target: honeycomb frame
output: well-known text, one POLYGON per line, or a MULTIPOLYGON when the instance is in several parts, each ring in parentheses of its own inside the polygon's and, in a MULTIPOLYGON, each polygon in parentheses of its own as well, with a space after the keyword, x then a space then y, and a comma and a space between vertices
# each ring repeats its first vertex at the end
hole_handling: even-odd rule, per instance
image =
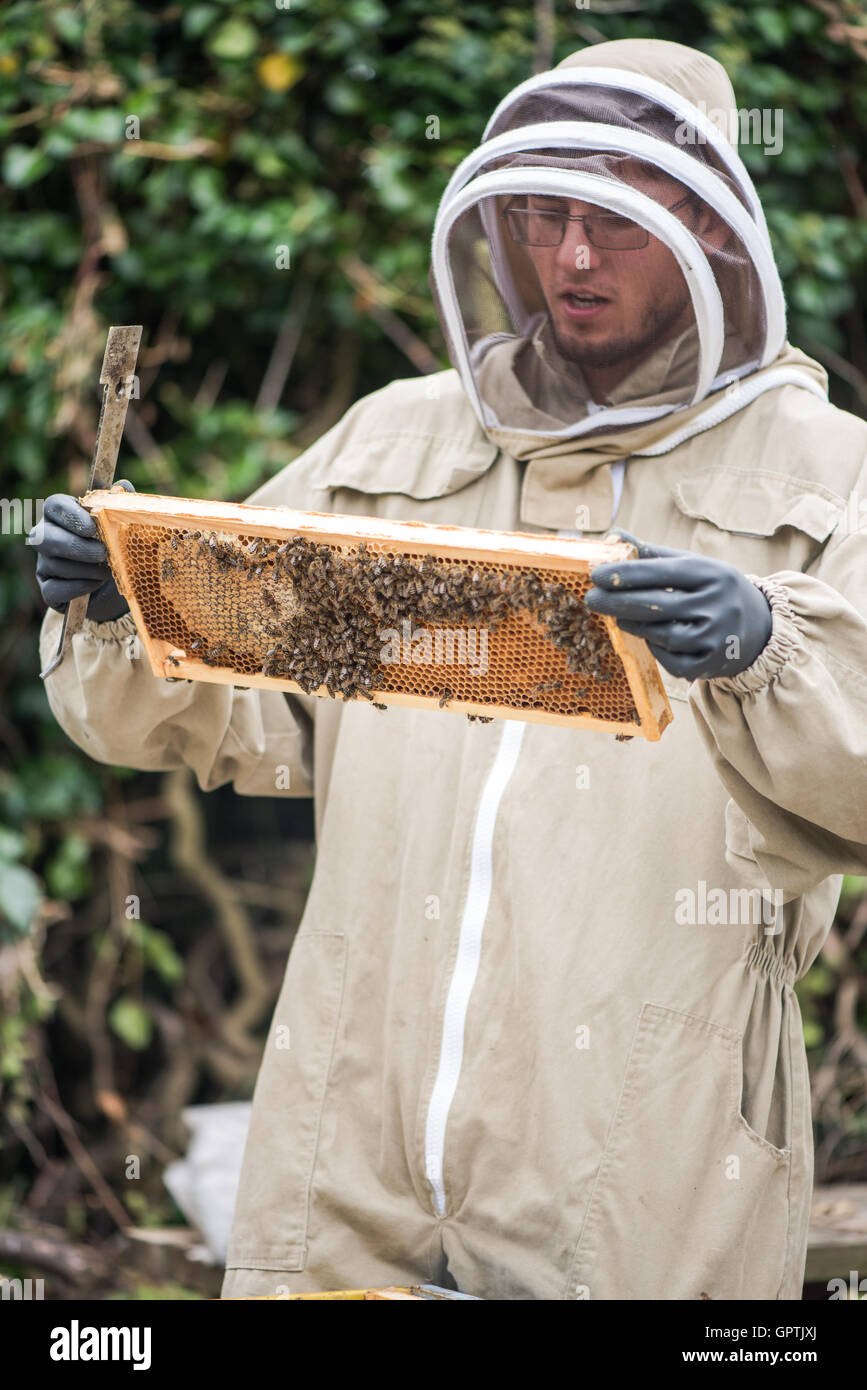
MULTIPOLYGON (((470 670, 470 664, 407 659, 405 640, 399 660, 372 666, 368 688, 347 698, 461 713, 480 719, 507 718, 594 730, 657 741, 673 717, 657 665, 645 641, 622 631, 612 618, 589 614, 581 602, 593 566, 636 556, 633 545, 543 535, 132 493, 120 489, 89 492, 80 500, 96 519, 117 586, 127 601, 154 676, 347 699, 329 683, 303 685, 283 672, 266 675, 276 632, 300 617, 298 590, 282 574, 270 552, 303 546, 345 572, 362 561, 415 577, 425 569, 452 584, 469 616, 456 623, 422 620, 441 653, 449 629, 464 651, 478 650, 485 629, 485 672, 470 670), (489 626, 465 608, 477 586, 495 581, 512 593, 518 583, 548 586, 545 592, 576 596, 569 613, 579 613, 596 655, 593 675, 572 665, 576 658, 531 606, 509 611, 489 626), (234 562, 220 561, 224 549, 234 562), (266 557, 257 565, 257 548, 266 557)), ((424 645, 423 630, 408 622, 412 637, 424 645)))

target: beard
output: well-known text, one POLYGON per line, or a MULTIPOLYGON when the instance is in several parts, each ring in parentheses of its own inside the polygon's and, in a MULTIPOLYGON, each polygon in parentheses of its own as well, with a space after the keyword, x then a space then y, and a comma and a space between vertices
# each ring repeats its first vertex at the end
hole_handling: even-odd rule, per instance
POLYGON ((691 306, 691 296, 684 285, 682 295, 676 302, 654 303, 646 310, 639 330, 631 335, 611 338, 603 342, 582 342, 580 338, 564 338, 560 332, 553 315, 550 315, 551 328, 558 352, 563 358, 580 366, 595 368, 614 366, 647 356, 673 335, 680 320, 684 318, 685 310, 691 306))

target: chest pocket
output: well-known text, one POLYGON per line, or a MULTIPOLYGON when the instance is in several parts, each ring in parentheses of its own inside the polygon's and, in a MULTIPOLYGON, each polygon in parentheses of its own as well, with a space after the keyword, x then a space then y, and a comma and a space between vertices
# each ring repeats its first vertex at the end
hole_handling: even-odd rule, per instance
POLYGON ((471 429, 461 427, 452 433, 405 429, 377 433, 369 438, 352 443, 318 471, 314 486, 329 498, 321 506, 330 511, 381 517, 397 520, 420 520, 448 524, 474 525, 482 508, 482 488, 477 488, 478 502, 473 503, 465 489, 482 479, 497 457, 499 449, 480 433, 474 421, 471 429))
POLYGON ((782 570, 807 570, 843 516, 846 501, 839 495, 815 482, 768 470, 752 470, 723 466, 699 470, 680 479, 673 488, 673 500, 687 525, 684 547, 735 565, 745 572, 763 576, 782 570))
MULTIPOLYGON (((765 576, 784 570, 804 571, 811 566, 844 514, 845 499, 817 483, 773 471, 722 466, 700 469, 679 479, 671 491, 678 515, 677 539, 667 539, 666 543, 733 564, 745 573, 765 576)), ((661 672, 669 698, 687 700, 690 682, 661 672)))

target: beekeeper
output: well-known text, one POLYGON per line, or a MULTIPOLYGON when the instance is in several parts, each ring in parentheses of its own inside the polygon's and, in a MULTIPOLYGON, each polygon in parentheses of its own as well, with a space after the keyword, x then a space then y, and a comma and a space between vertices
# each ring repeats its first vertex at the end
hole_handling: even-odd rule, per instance
MULTIPOLYGON (((68 735, 97 760, 151 771, 189 765, 205 791, 230 781, 240 794, 314 796, 318 863, 258 1076, 224 1289, 228 1297, 433 1280, 490 1299, 798 1299, 804 1271, 813 1164, 808 1073, 795 985, 817 955, 833 917, 843 874, 867 872, 867 535, 851 498, 866 497, 867 423, 829 405, 823 369, 786 342, 784 302, 761 205, 737 151, 701 110, 735 110, 727 74, 709 56, 669 42, 628 40, 589 47, 510 92, 445 191, 433 232, 432 283, 454 370, 378 390, 249 500, 262 504, 603 539, 613 527, 639 541, 639 559, 598 567, 588 602, 652 644, 676 718, 658 743, 506 719, 481 726, 456 715, 194 683, 166 684, 128 654, 135 626, 105 570, 105 553, 74 499, 51 498, 38 570, 49 605, 93 588, 99 606, 46 686, 53 711, 68 735), (289 765, 291 790, 279 791, 275 769, 289 765)), ((42 661, 55 653, 61 617, 47 613, 42 661)))

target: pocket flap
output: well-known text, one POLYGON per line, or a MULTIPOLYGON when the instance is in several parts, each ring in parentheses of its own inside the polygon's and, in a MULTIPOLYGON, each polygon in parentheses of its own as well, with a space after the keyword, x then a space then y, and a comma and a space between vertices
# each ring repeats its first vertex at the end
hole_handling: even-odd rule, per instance
POLYGON ((427 500, 454 492, 474 481, 490 467, 499 452, 498 447, 479 434, 478 427, 474 422, 474 429, 449 433, 433 433, 409 428, 379 433, 352 444, 319 470, 316 486, 329 489, 346 488, 371 494, 400 493, 419 500, 427 500))
POLYGON ((792 526, 819 542, 824 542, 839 523, 845 504, 843 498, 818 484, 772 471, 712 467, 701 469, 679 480, 673 490, 674 499, 679 509, 687 516, 708 521, 723 530, 736 534, 769 538, 783 527, 792 526))

